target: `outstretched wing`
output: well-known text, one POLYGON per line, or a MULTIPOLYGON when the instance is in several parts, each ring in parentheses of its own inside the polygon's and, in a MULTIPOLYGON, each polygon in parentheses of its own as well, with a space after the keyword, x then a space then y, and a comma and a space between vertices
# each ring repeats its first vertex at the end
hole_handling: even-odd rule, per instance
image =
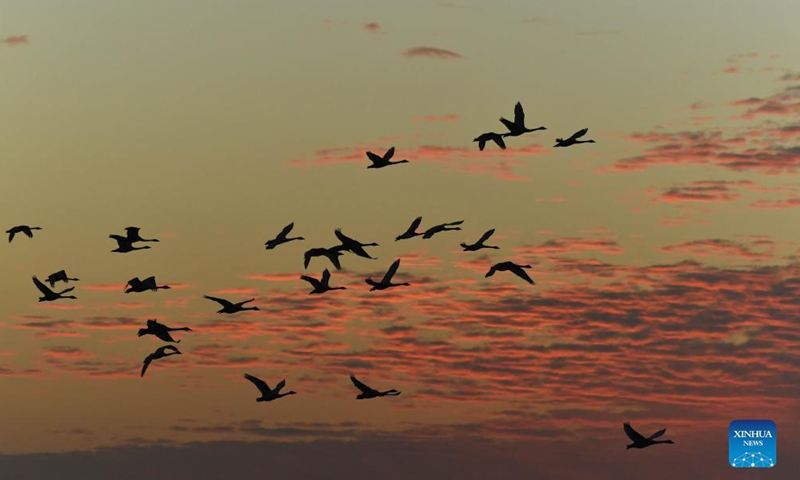
POLYGON ((223 299, 206 295, 204 295, 204 298, 214 301, 220 304, 224 307, 231 307, 234 305, 230 301, 223 299))
POLYGON ((478 244, 482 244, 483 243, 487 240, 494 234, 495 230, 496 229, 491 229, 484 233, 476 243, 478 244))
POLYGON ((578 131, 573 134, 568 141, 571 140, 575 140, 583 136, 588 132, 588 128, 584 128, 584 129, 578 131))
POLYGON ((322 274, 321 283, 327 285, 329 282, 331 275, 328 269, 325 269, 322 274))
POLYGON ((381 282, 382 283, 389 283, 395 274, 398 268, 400 263, 400 259, 397 259, 389 268, 383 278, 381 282))
POLYGON ((113 234, 112 234, 108 237, 115 240, 120 248, 127 244, 128 244, 127 238, 119 235, 113 234))
POLYGON ((153 358, 152 354, 147 356, 144 360, 143 365, 141 372, 140 377, 143 377, 145 373, 153 358))
POLYGON ((492 140, 502 149, 506 149, 506 145, 502 137, 502 136, 499 135, 492 138, 492 140))
POLYGON ((320 281, 315 278, 309 276, 303 275, 301 275, 300 279, 305 281, 311 284, 314 288, 318 288, 321 287, 320 281))
POLYGON ((355 386, 357 388, 364 393, 367 394, 374 392, 375 390, 358 380, 354 375, 350 375, 350 378, 352 382, 355 386))
POLYGON ((39 290, 45 295, 54 295, 54 292, 51 290, 45 285, 35 276, 32 277, 34 283, 39 290))
POLYGON ((422 216, 418 216, 414 221, 413 220, 407 231, 410 232, 414 232, 418 229, 420 225, 422 220, 422 216))
POLYGON ((395 147, 393 145, 385 154, 383 158, 383 160, 388 162, 394 155, 395 151, 395 147))
POLYGON ((515 267, 512 269, 512 273, 513 273, 527 282, 531 284, 535 283, 530 277, 525 270, 520 267, 515 267))
POLYGON ((22 230, 22 232, 29 238, 33 238, 33 234, 30 228, 27 228, 22 230))
POLYGON ((647 441, 644 437, 632 428, 629 422, 624 422, 624 430, 627 435, 633 442, 637 443, 647 441))
POLYGON ((277 384, 273 391, 273 393, 278 394, 283 387, 284 387, 286 383, 285 379, 283 379, 277 384))
POLYGON ((524 124, 524 120, 525 116, 524 113, 523 108, 520 102, 517 102, 515 106, 515 116, 514 123, 519 126, 523 126, 524 124))
POLYGON ((277 238, 283 238, 287 236, 291 231, 293 228, 294 224, 293 222, 288 225, 282 229, 282 230, 277 236, 277 238))
POLYGON ((249 374, 245 373, 244 378, 248 380, 254 384, 263 395, 269 395, 272 391, 266 382, 260 379, 249 374))
POLYGON ((150 328, 154 328, 165 327, 154 319, 148 319, 146 322, 147 327, 150 328))
POLYGON ((503 123, 509 131, 510 132, 514 132, 515 130, 516 125, 512 122, 508 120, 503 117, 499 117, 499 121, 503 123))
POLYGON ((652 435, 648 438, 652 440, 653 439, 661 436, 665 434, 666 430, 667 429, 662 429, 652 434, 652 435))
POLYGON ((369 159, 376 165, 382 164, 384 161, 384 159, 370 151, 367 151, 366 154, 369 159))
POLYGON ((336 237, 344 244, 353 242, 353 240, 342 233, 341 228, 336 228, 335 233, 336 237))

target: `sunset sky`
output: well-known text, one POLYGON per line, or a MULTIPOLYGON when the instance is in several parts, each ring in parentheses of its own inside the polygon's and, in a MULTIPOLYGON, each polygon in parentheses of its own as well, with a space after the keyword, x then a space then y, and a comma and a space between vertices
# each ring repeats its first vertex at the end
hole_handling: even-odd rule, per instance
POLYGON ((686 0, 401 1, 11 0, 0 4, 0 230, 23 224, 44 228, 0 247, 0 477, 18 479, 248 478, 263 470, 269 478, 430 479, 700 479, 744 478, 727 464, 728 424, 735 419, 771 419, 778 425, 778 460, 770 479, 788 480, 800 477, 800 158, 800 1, 686 0), (322 257, 302 269, 306 249, 335 246, 335 228, 358 240, 381 244, 368 250, 377 260, 344 255, 338 272, 322 257), (182 355, 155 361, 140 379, 142 360, 164 342, 135 332, 150 318, 195 331, 175 333, 182 355), (490 142, 482 153, 472 139, 486 131, 505 132, 498 117, 512 118, 517 101, 525 107, 527 126, 548 129, 507 139, 505 152, 490 142), (43 279, 62 268, 75 278, 75 299, 40 303, 31 275, 43 279), (112 235, 130 225, 140 226, 142 237, 161 239, 148 250, 117 255, 112 235), (396 242, 395 238, 420 214, 423 227, 463 219, 462 231, 396 242), (674 444, 627 451, 624 420, 646 435, 665 427, 674 444), (273 402, 257 404, 258 390, 242 377, 245 372, 299 393, 273 402), (262 310, 222 316, 203 295, 253 301, 262 310), (394 280, 411 286, 370 293, 365 277, 380 277, 397 257, 403 261, 394 280), (401 396, 356 402, 350 373, 378 389, 397 388, 401 396), (325 267, 343 290, 313 296, 300 274, 319 276, 325 267), (505 271, 484 279, 491 264, 507 260, 531 265, 532 286, 505 271), (382 154, 392 145, 406 164, 370 170, 366 150, 382 154), (152 276, 172 290, 124 294, 127 280, 152 276), (303 240, 265 251, 264 243, 292 221, 303 240), (596 143, 553 149, 554 140, 586 127, 596 143), (460 251, 493 227, 498 250, 460 251))

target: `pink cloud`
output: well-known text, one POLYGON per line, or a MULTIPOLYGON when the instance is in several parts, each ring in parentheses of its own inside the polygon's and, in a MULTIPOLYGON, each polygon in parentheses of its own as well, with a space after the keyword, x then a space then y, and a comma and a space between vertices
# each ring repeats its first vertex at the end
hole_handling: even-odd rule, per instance
POLYGON ((432 47, 415 47, 405 51, 403 54, 407 57, 426 57, 444 59, 459 59, 463 58, 461 55, 453 51, 432 47))
POLYGON ((381 26, 378 22, 368 22, 370 23, 365 23, 363 26, 364 30, 370 33, 380 33, 382 29, 381 26))
POLYGON ((3 39, 2 43, 10 47, 27 44, 29 44, 29 39, 27 35, 15 35, 13 36, 9 36, 3 39))
POLYGON ((432 115, 417 117, 412 117, 412 121, 416 122, 429 123, 455 122, 459 120, 459 115, 455 114, 450 114, 448 115, 444 115, 438 116, 432 115))

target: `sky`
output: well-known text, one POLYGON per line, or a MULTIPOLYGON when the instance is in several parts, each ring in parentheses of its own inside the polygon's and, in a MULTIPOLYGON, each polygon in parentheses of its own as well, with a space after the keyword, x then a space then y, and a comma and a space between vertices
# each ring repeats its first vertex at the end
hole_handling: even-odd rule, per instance
POLYGON ((613 479, 742 478, 727 462, 728 424, 735 419, 771 419, 777 424, 777 463, 770 478, 787 479, 800 475, 800 415, 800 46, 796 29, 800 2, 788 0, 742 1, 335 1, 10 1, 0 3, 0 226, 41 226, 31 240, 22 235, 0 246, 0 467, 16 479, 75 478, 247 478, 266 469, 275 478, 330 479, 332 470, 352 478, 492 478, 613 479), (141 379, 142 360, 163 342, 135 334, 149 318, 194 331, 176 333, 182 355, 154 361, 141 379), (346 254, 338 271, 320 257, 303 269, 305 250, 336 245, 335 228, 367 244, 376 261, 346 254), (506 151, 490 143, 481 153, 472 139, 485 132, 504 132, 498 117, 513 118, 515 102, 523 103, 527 126, 548 129, 506 139, 506 151), (75 278, 75 299, 40 303, 31 278, 63 270, 75 278), (159 241, 147 250, 118 255, 109 236, 132 224, 159 241), (646 436, 665 427, 674 444, 626 451, 625 420, 646 436), (462 230, 395 242, 417 215, 423 228, 463 219, 462 230), (244 372, 299 393, 263 404, 244 372), (402 261, 394 280, 411 286, 370 293, 365 277, 380 277, 396 258, 402 261), (399 389, 401 396, 356 402, 350 373, 377 389, 399 389), (224 316, 203 294, 253 302, 260 310, 224 316), (300 274, 317 276, 327 267, 340 290, 313 296, 300 274), (503 260, 529 265, 533 286, 505 271, 484 279, 490 266, 503 260), (366 150, 381 154, 393 146, 405 164, 370 170, 366 150), (127 280, 152 276, 171 290, 124 294, 127 280), (303 239, 266 251, 264 244, 290 222, 303 239), (585 128, 596 143, 553 149, 554 140, 585 128), (493 249, 462 253, 459 242, 471 243, 494 227, 493 249))

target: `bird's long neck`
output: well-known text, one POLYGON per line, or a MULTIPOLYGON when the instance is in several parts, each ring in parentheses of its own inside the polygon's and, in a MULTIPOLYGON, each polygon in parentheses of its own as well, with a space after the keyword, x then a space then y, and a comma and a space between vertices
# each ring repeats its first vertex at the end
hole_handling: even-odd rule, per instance
POLYGON ((294 391, 288 391, 290 392, 282 393, 277 395, 277 398, 280 398, 289 395, 293 395, 297 393, 294 391))
POLYGON ((166 330, 171 331, 190 331, 192 330, 188 327, 182 327, 180 328, 169 328, 166 330))
POLYGON ((656 444, 663 443, 667 443, 671 444, 675 443, 671 440, 669 440, 655 441, 651 440, 651 443, 656 444))

